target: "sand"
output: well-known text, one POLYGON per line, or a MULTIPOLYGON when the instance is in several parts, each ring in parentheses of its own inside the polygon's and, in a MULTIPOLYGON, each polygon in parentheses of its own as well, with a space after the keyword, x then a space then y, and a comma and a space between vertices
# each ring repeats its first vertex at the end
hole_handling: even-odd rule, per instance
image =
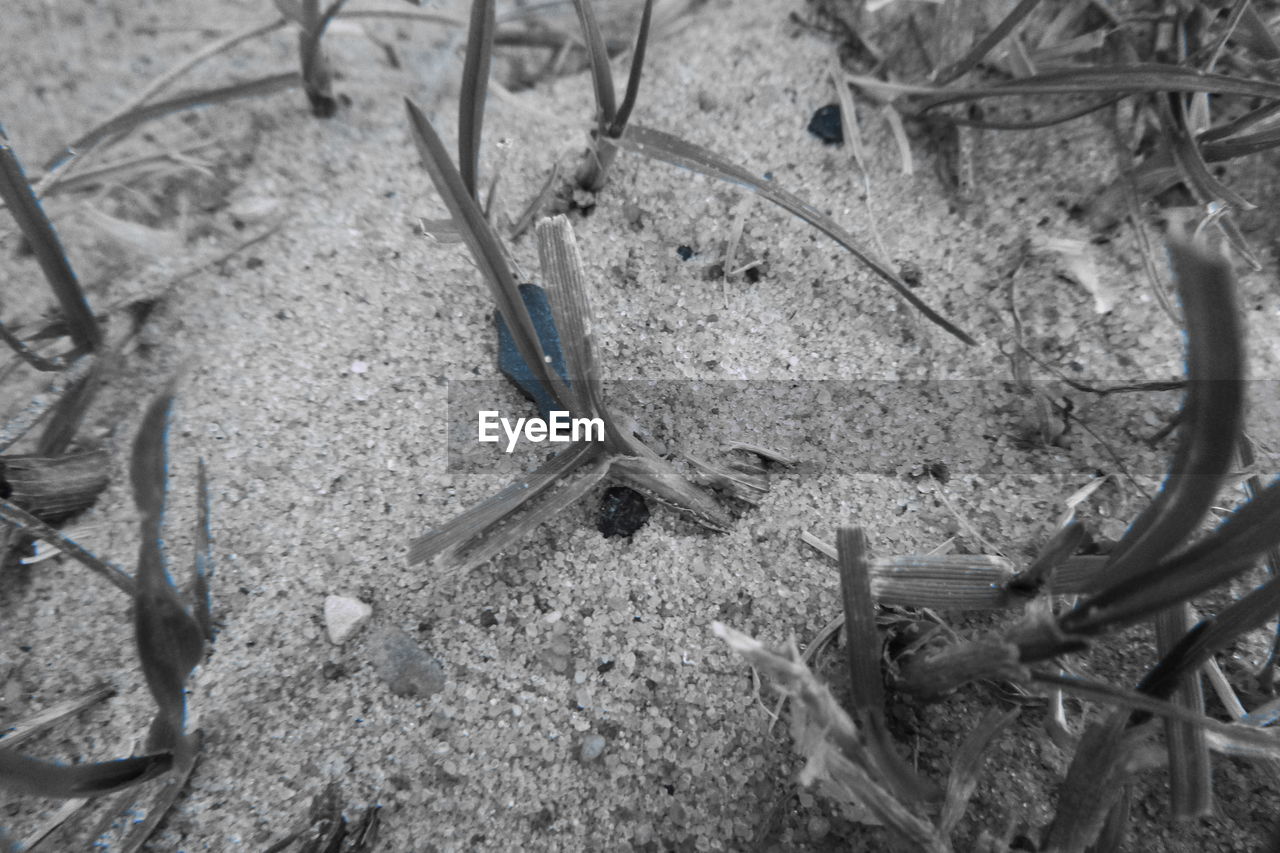
MULTIPOLYGON (((162 295, 136 343, 115 364, 81 441, 114 452, 111 487, 71 528, 94 551, 131 566, 139 536, 127 480, 127 452, 147 399, 182 370, 172 432, 167 547, 180 574, 191 561, 196 459, 207 461, 212 489, 217 643, 190 683, 191 722, 205 733, 200 763, 147 850, 262 850, 305 822, 312 802, 332 782, 350 809, 382 805, 380 851, 883 849, 896 844, 883 830, 854 823, 814 791, 797 789, 787 725, 770 726, 775 696, 709 630, 717 619, 771 643, 808 642, 841 609, 835 565, 800 541, 802 529, 831 541, 839 524, 863 525, 874 553, 995 552, 1022 563, 1051 532, 1067 497, 1099 475, 1114 475, 1080 510, 1098 536, 1116 538, 1158 486, 1171 446, 1144 443, 1179 406, 1176 394, 1099 397, 1069 391, 1079 418, 1060 447, 1027 442, 1035 402, 1011 381, 1010 275, 1027 240, 1092 238, 1094 226, 1071 213, 1115 180, 1103 125, 1093 119, 1039 133, 972 132, 973 181, 960 198, 940 180, 927 141, 914 136, 915 173, 907 176, 881 111, 861 105, 870 195, 847 147, 825 146, 805 129, 812 112, 833 101, 831 37, 794 21, 813 17, 802 2, 710 0, 662 31, 651 46, 635 120, 709 147, 808 200, 890 258, 921 270, 920 295, 980 341, 970 349, 927 323, 828 238, 737 188, 624 153, 589 214, 572 216, 590 279, 599 362, 609 380, 661 380, 625 405, 659 450, 726 462, 726 441, 751 441, 797 457, 755 507, 737 506, 731 531, 711 534, 662 505, 631 539, 602 539, 594 524, 600 489, 476 571, 445 574, 406 565, 407 542, 498 491, 502 476, 448 468, 446 400, 450 383, 497 379, 491 299, 461 245, 422 237, 420 222, 446 216, 412 145, 402 99, 412 96, 452 141, 463 36, 457 27, 388 21, 343 25, 326 40, 345 102, 333 120, 313 119, 299 90, 189 113, 145 129, 160 145, 216 140, 192 165, 46 204, 97 310, 162 295), (381 665, 388 636, 407 637, 444 668, 444 688, 431 695, 397 695, 381 665), (345 594, 373 606, 372 621, 341 647, 325 637, 324 601, 345 594), (765 262, 758 279, 714 277, 737 214, 746 217, 738 257, 765 262), (156 228, 130 244, 100 213, 156 228), (945 485, 925 473, 937 461, 950 467, 945 485)), ((209 38, 270 18, 262 3, 25 4, 5 25, 0 119, 30 169, 209 38)), ((0 582, 0 719, 23 716, 107 681, 119 692, 26 749, 74 761, 128 755, 145 732, 152 706, 137 666, 127 599, 76 562, 46 561, 0 582)), ((1015 274, 1024 337, 1035 354, 1081 382, 1177 378, 1182 368, 1181 335, 1151 294, 1131 230, 1088 245, 1109 312, 1050 254, 1033 255, 1015 274)), ((480 179, 498 177, 497 222, 514 222, 557 160, 571 168, 584 146, 593 111, 588 76, 574 73, 489 101, 480 179)), ((1048 822, 1070 757, 1044 734, 1044 707, 1030 706, 997 744, 955 841, 966 850, 980 831, 1036 834, 1048 822)), ((1160 772, 1139 776, 1129 850, 1250 850, 1268 829, 1276 784, 1246 762, 1218 758, 1215 816, 1171 826, 1160 772)), ((994 685, 970 685, 937 705, 892 698, 891 718, 904 753, 926 776, 943 781, 960 741, 1001 698, 994 685)), ((1255 379, 1278 378, 1272 219, 1264 210, 1242 221, 1267 265, 1257 274, 1237 260, 1255 379)), ((190 82, 224 81, 294 68, 294 36, 281 31, 200 68, 190 82)), ((1154 659, 1148 631, 1110 639, 1084 670, 1129 683, 1154 659)), ((3 319, 24 317, 44 288, 5 225, 3 319)), ((22 838, 58 805, 2 794, 0 825, 22 838)), ((1277 183, 1268 160, 1236 172, 1260 203, 1277 183)), ((536 243, 529 235, 512 244, 516 262, 536 280, 536 243)), ((1256 642, 1222 656, 1232 674, 1259 662, 1256 642)), ((944 614, 963 633, 1009 617, 944 614)), ((85 846, 88 817, 46 849, 85 846)), ((1073 733, 1102 711, 1068 700, 1073 733)), ((826 652, 818 668, 840 688, 842 655, 826 652)), ((128 316, 109 313, 112 338, 123 338, 128 316)), ((532 413, 513 390, 502 390, 513 413, 532 413)), ((603 14, 629 39, 615 3, 603 14)))

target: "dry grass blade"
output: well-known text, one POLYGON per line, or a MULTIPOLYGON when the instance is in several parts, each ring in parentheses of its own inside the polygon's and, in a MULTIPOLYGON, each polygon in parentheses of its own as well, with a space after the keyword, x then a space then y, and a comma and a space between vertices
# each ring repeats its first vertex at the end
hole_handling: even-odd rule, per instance
POLYGON ((613 450, 626 450, 632 445, 604 405, 595 358, 591 314, 584 269, 577 243, 570 223, 563 215, 541 220, 537 225, 539 256, 556 326, 561 336, 569 375, 569 391, 576 415, 602 418, 604 422, 606 445, 613 450))
POLYGON ((1021 0, 1018 4, 1010 11, 992 31, 976 42, 966 53, 950 66, 941 70, 934 76, 937 84, 945 86, 972 70, 1032 12, 1039 4, 1040 0, 1021 0))
POLYGON ((42 356, 29 346, 2 323, 0 323, 0 339, 16 354, 24 361, 37 370, 44 372, 57 372, 65 369, 68 364, 67 358, 59 354, 49 359, 42 356))
POLYGON ((914 307, 932 321, 966 344, 974 345, 976 341, 917 297, 893 270, 858 245, 854 238, 827 216, 800 199, 764 181, 706 149, 664 132, 632 124, 620 139, 603 141, 603 146, 616 145, 626 150, 750 189, 819 230, 841 245, 892 287, 914 307))
POLYGON ((875 621, 876 607, 872 592, 865 533, 859 528, 841 527, 837 534, 837 549, 845 621, 846 645, 854 717, 864 728, 867 748, 881 776, 897 798, 919 811, 925 802, 937 798, 939 792, 915 774, 896 751, 884 717, 885 698, 881 668, 881 643, 875 621))
MULTIPOLYGON (((1177 819, 1196 818, 1207 814, 1212 808, 1212 788, 1210 759, 1204 729, 1189 723, 1165 719, 1166 746, 1169 762, 1171 813, 1177 819)), ((1187 630, 1190 613, 1187 604, 1182 603, 1156 614, 1157 649, 1161 655, 1167 654, 1187 630)), ((1189 670, 1181 675, 1172 701, 1197 714, 1205 714, 1203 687, 1198 670, 1189 670)))
POLYGON ((938 824, 940 832, 945 836, 949 836, 961 819, 976 788, 979 775, 990 746, 1005 728, 1019 716, 1020 709, 1014 708, 1004 712, 991 709, 969 735, 953 759, 951 772, 948 778, 945 800, 938 824))
POLYGON ((98 796, 122 790, 144 782, 168 771, 174 762, 172 753, 164 752, 103 762, 75 765, 63 765, 24 756, 9 750, 0 750, 0 786, 24 795, 64 799, 98 796))
POLYGON ((1093 723, 1085 731, 1069 769, 1067 778, 1060 791, 1057 812, 1047 834, 1045 849, 1054 853, 1083 853, 1097 838, 1112 807, 1123 792, 1123 756, 1127 751, 1125 725, 1128 715, 1123 712, 1112 712, 1104 723, 1093 723))
POLYGON ((475 200, 468 192, 457 170, 450 161, 445 147, 428 120, 417 105, 406 98, 406 106, 414 139, 420 153, 422 161, 461 232, 484 278, 525 362, 548 390, 559 400, 567 397, 563 380, 548 364, 538 336, 507 263, 503 250, 475 200))
POLYGON ((851 806, 863 808, 877 820, 907 839, 916 850, 944 853, 951 847, 930 822, 911 810, 880 784, 862 744, 856 723, 836 702, 829 689, 814 676, 792 646, 785 655, 768 649, 758 641, 718 622, 712 622, 712 631, 752 665, 775 681, 775 687, 793 698, 793 734, 797 748, 808 761, 801 780, 824 781, 823 790, 835 794, 851 806))
POLYGON ((14 415, 0 427, 0 454, 10 448, 29 432, 57 403, 68 390, 78 385, 91 371, 95 362, 94 355, 85 355, 75 361, 50 382, 48 387, 19 412, 14 415))
POLYGON ((616 98, 608 52, 592 5, 590 0, 573 0, 583 34, 591 71, 597 109, 597 131, 599 136, 604 136, 608 127, 613 124, 618 114, 616 98))
POLYGON ((1211 74, 1180 66, 1154 63, 1136 63, 1125 65, 1106 65, 1035 75, 991 86, 949 90, 915 86, 896 86, 900 93, 925 95, 917 106, 921 112, 946 105, 996 97, 1089 94, 1123 95, 1148 93, 1195 92, 1266 99, 1272 101, 1280 99, 1280 84, 1267 81, 1211 74))
POLYGON ((477 178, 483 120, 495 28, 495 15, 494 0, 473 0, 460 93, 458 136, 459 161, 458 168, 466 191, 478 201, 477 178))
POLYGON ((142 542, 140 548, 134 611, 135 633, 139 657, 146 681, 159 710, 152 727, 148 745, 165 749, 175 748, 181 738, 185 717, 184 685, 188 676, 204 653, 204 638, 201 626, 183 605, 165 567, 165 559, 161 549, 161 526, 165 502, 167 471, 166 448, 168 421, 173 399, 171 388, 156 398, 148 408, 134 443, 131 471, 136 503, 141 513, 142 542))
POLYGON ((85 372, 82 378, 70 386, 54 405, 50 416, 36 444, 36 455, 51 457, 62 455, 71 445, 83 419, 98 392, 106 363, 105 359, 97 359, 85 372))
POLYGON ((77 560, 90 569, 101 575, 122 591, 131 596, 136 593, 136 585, 133 578, 120 567, 102 560, 33 515, 7 501, 0 499, 0 521, 7 522, 28 536, 44 541, 77 560))
POLYGON ((63 719, 70 717, 89 707, 116 695, 115 689, 104 684, 97 687, 85 695, 56 703, 12 724, 0 726, 0 745, 5 749, 10 749, 63 719))
POLYGON ((60 240, 38 201, 4 132, 0 126, 0 197, 14 218, 33 252, 58 302, 76 350, 81 353, 95 352, 102 344, 101 332, 78 280, 68 261, 60 240))

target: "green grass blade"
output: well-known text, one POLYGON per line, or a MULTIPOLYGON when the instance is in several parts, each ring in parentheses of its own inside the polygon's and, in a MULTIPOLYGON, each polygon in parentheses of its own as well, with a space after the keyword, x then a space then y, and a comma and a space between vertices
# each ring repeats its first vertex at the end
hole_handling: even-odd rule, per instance
POLYGON ((1200 150, 1186 128, 1185 108, 1180 104, 1177 116, 1169 106, 1166 99, 1160 99, 1159 115, 1163 131, 1175 164, 1178 168, 1184 181, 1201 204, 1221 200, 1240 210, 1253 210, 1256 206, 1217 179, 1210 171, 1200 150))
POLYGON ((152 835, 171 808, 187 782, 195 766, 202 740, 201 732, 197 730, 181 737, 174 748, 172 773, 147 807, 145 820, 135 825, 121 845, 121 853, 136 853, 152 835))
POLYGON ((103 762, 75 765, 63 765, 28 757, 9 750, 0 750, 0 786, 24 795, 64 799, 92 797, 119 791, 152 779, 168 771, 172 765, 173 755, 167 752, 103 762))
POLYGON ((597 120, 598 134, 604 137, 606 129, 613 124, 617 116, 616 98, 608 52, 592 5, 590 0, 573 0, 583 34, 591 71, 597 109, 597 120))
POLYGON ((99 359, 89 366, 81 379, 70 385, 54 406, 51 414, 37 442, 36 454, 49 457, 62 455, 70 447, 88 409, 97 395, 105 368, 103 360, 99 359))
POLYGON ((580 444, 559 453, 526 478, 510 485, 496 495, 455 517, 443 526, 411 541, 408 556, 409 565, 425 563, 442 568, 451 567, 469 542, 502 522, 506 517, 519 510, 530 501, 537 500, 555 483, 593 461, 599 449, 598 444, 580 444))
POLYGON ((0 127, 0 197, 14 218, 32 250, 58 302, 76 348, 83 353, 95 352, 102 344, 101 332, 55 230, 44 212, 29 183, 2 127, 0 127))
POLYGON ((1099 623, 1128 623, 1172 604, 1189 599, 1253 567, 1262 556, 1280 543, 1280 480, 1233 514, 1212 533, 1185 551, 1162 563, 1149 579, 1145 575, 1108 592, 1108 600, 1070 620, 1063 618, 1063 627, 1068 630, 1096 631, 1099 623))
POLYGON ((653 0, 645 0, 638 34, 632 56, 628 79, 622 103, 607 129, 607 135, 614 138, 621 136, 626 127, 637 100, 645 58, 652 14, 653 0))
POLYGON ((211 595, 209 581, 214 569, 211 545, 210 522, 211 509, 206 466, 202 457, 198 461, 197 504, 197 516, 194 539, 195 545, 190 591, 194 616, 206 641, 211 643, 214 638, 211 595))
POLYGON ((460 94, 458 135, 459 171, 467 192, 478 201, 477 179, 483 120, 493 45, 494 32, 496 28, 494 0, 473 0, 460 94))
POLYGON ((161 528, 165 504, 167 473, 166 446, 168 423, 173 400, 171 387, 157 397, 149 406, 134 442, 130 473, 137 505, 142 515, 137 587, 134 605, 135 636, 142 670, 159 710, 152 727, 149 744, 166 749, 173 749, 181 738, 185 711, 184 687, 187 677, 204 653, 204 637, 199 623, 183 606, 166 568, 161 546, 161 528))
POLYGON ((461 233, 514 339, 521 356, 547 389, 560 400, 567 400, 567 393, 560 375, 549 366, 541 347, 541 343, 507 263, 506 257, 496 236, 473 197, 468 193, 459 173, 450 160, 442 141, 418 106, 406 98, 406 103, 411 129, 423 163, 461 233))
POLYGON ((1218 141, 1203 144, 1200 150, 1205 160, 1211 162, 1222 162, 1240 157, 1272 150, 1280 144, 1280 128, 1273 128, 1263 131, 1235 136, 1218 141))
POLYGON ((142 106, 109 120, 85 133, 68 147, 68 152, 61 152, 44 165, 47 172, 58 167, 67 156, 85 152, 107 139, 130 131, 141 125, 174 113, 200 107, 212 106, 245 98, 264 96, 299 86, 303 82, 299 72, 292 71, 259 78, 249 81, 201 90, 142 106))
POLYGON ((1178 243, 1169 247, 1186 322, 1188 388, 1182 437, 1161 493, 1135 521, 1118 544, 1101 582, 1111 587, 1148 572, 1198 526, 1215 499, 1222 480, 1232 463, 1243 416, 1243 353, 1233 277, 1226 260, 1178 243))
POLYGON ((1039 590, 1044 583, 1052 578, 1055 571, 1073 556, 1083 542, 1086 532, 1084 524, 1074 519, 1056 532, 1040 551, 1030 566, 1009 581, 1008 589, 1026 594, 1033 594, 1039 590))
POLYGON ((827 216, 800 199, 725 160, 709 150, 662 131, 631 124, 621 138, 605 142, 633 152, 749 189, 813 226, 841 245, 892 287, 914 307, 932 321, 966 344, 975 345, 973 338, 931 308, 912 292, 897 274, 858 245, 854 238, 827 216))
POLYGON ((1195 69, 1159 63, 1136 63, 1124 65, 1101 65, 1025 77, 992 86, 938 91, 929 87, 897 87, 900 92, 923 96, 916 106, 922 112, 946 105, 998 97, 1089 94, 1103 94, 1107 95, 1182 92, 1200 92, 1280 101, 1280 83, 1201 72, 1195 69))
POLYGON ((936 76, 936 82, 940 85, 947 85, 967 73, 975 67, 1029 15, 1039 4, 1040 0, 1022 0, 1009 12, 991 32, 977 42, 959 59, 947 68, 940 71, 936 76))

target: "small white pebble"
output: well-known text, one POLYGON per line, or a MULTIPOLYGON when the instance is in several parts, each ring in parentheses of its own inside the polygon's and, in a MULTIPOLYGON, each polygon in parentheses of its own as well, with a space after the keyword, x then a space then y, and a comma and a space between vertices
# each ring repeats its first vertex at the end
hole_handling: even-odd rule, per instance
POLYGON ((369 367, 367 362, 361 360, 353 361, 350 367, 350 372, 357 374, 363 374, 367 372, 369 367))
POLYGON ((372 607, 368 604, 351 597, 329 595, 324 601, 324 619, 329 640, 336 645, 342 645, 368 621, 372 614, 372 607))
POLYGON ((584 737, 581 743, 580 752, 580 757, 582 761, 586 762, 594 760, 600 756, 604 751, 606 746, 606 741, 604 737, 598 734, 593 733, 584 737))

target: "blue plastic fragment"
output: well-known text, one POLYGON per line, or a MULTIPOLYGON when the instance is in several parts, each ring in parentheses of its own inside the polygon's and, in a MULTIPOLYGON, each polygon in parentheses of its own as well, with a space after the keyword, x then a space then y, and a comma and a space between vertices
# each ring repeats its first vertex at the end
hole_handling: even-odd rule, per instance
MULTIPOLYGON (((501 313, 497 311, 495 318, 499 338, 498 361, 499 370, 527 397, 536 404, 543 418, 549 418, 551 410, 559 408, 550 389, 546 388, 523 358, 501 313)), ((545 290, 535 284, 520 284, 519 290, 545 354, 550 357, 551 365, 568 385, 569 381, 559 335, 545 290)))

